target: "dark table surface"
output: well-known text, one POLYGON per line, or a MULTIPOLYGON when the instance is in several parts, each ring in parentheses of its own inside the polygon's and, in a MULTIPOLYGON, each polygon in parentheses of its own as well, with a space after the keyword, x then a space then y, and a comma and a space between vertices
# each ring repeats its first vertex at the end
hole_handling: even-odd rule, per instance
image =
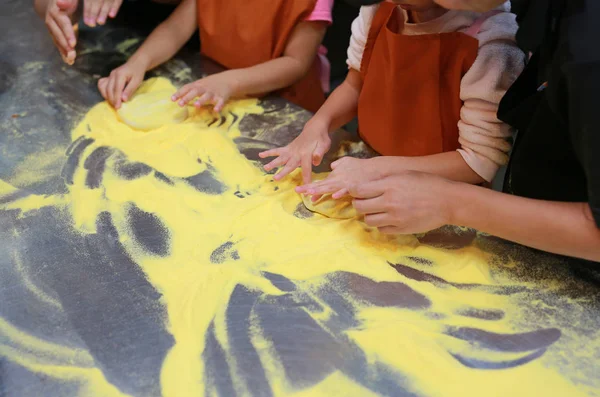
MULTIPOLYGON (((279 390, 265 375, 266 369, 250 339, 249 311, 255 307, 265 329, 264 334, 284 370, 282 378, 291 389, 309 395, 444 395, 499 395, 498 384, 509 384, 514 395, 563 395, 565 389, 587 395, 600 395, 600 276, 595 265, 542 253, 469 230, 446 228, 417 237, 419 244, 459 260, 474 250, 483 256, 496 283, 487 285, 440 278, 438 268, 452 263, 435 263, 423 257, 405 257, 396 263, 383 263, 399 272, 397 282, 379 282, 354 273, 338 272, 327 276, 331 286, 307 293, 299 282, 271 274, 270 281, 282 291, 276 300, 240 287, 228 302, 229 353, 235 364, 217 356, 219 342, 211 333, 206 334, 204 389, 207 395, 271 395, 279 390), (474 383, 463 385, 464 393, 430 380, 427 386, 420 384, 437 365, 416 364, 411 370, 395 366, 350 340, 347 330, 362 328, 354 304, 358 301, 372 308, 402 307, 417 312, 444 335, 439 348, 450 353, 448 363, 474 383), (447 296, 448 301, 463 293, 467 302, 453 313, 438 313, 414 302, 415 296, 447 296), (482 297, 511 297, 506 310, 486 310, 480 307, 482 297), (335 314, 330 322, 317 324, 309 314, 316 305, 324 305, 335 314), (356 386, 337 389, 323 386, 332 374, 341 374, 356 386), (548 384, 565 386, 532 394, 531 388, 544 383, 541 377, 547 376, 548 384), (511 332, 499 332, 494 322, 510 321, 511 332), (469 345, 461 354, 452 351, 453 340, 469 345)), ((111 236, 110 227, 79 240, 68 223, 55 212, 43 209, 23 217, 10 204, 28 195, 54 196, 68 192, 61 172, 71 140, 71 129, 101 98, 96 88, 97 79, 125 61, 149 29, 139 19, 156 22, 156 13, 144 14, 125 7, 119 21, 101 29, 81 29, 78 59, 72 68, 63 64, 39 19, 34 14, 29 1, 3 0, 0 20, 3 36, 0 46, 0 179, 18 189, 0 197, 0 396, 161 395, 161 367, 174 341, 163 321, 160 294, 111 236), (33 156, 38 157, 38 176, 22 179, 14 177, 33 156)), ((241 153, 255 161, 259 150, 287 143, 300 132, 310 114, 276 97, 263 99, 264 114, 247 116, 239 125, 243 136, 235 141, 241 153)), ((178 86, 219 70, 218 66, 200 57, 193 42, 172 60, 148 75, 168 77, 178 86)), ((352 135, 341 131, 336 135, 335 154, 369 155, 362 144, 354 144, 352 135)), ((420 357, 407 347, 407 361, 420 357)), ((128 7, 141 6, 144 2, 132 2, 128 7)), ((400 343, 391 337, 389 345, 400 343)))

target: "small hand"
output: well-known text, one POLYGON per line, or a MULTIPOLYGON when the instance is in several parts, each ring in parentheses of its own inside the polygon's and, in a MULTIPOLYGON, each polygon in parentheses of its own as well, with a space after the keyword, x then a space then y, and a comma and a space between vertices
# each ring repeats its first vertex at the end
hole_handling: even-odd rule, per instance
POLYGON ((117 109, 119 109, 122 103, 128 100, 139 86, 143 80, 146 69, 144 65, 130 60, 125 64, 116 69, 111 72, 109 77, 102 78, 98 82, 98 87, 101 94, 107 101, 117 109))
POLYGON ((186 85, 181 88, 170 98, 181 106, 184 106, 194 100, 193 105, 197 108, 209 103, 214 105, 214 110, 219 113, 223 108, 225 104, 235 93, 234 86, 234 82, 226 72, 209 76, 186 85))
POLYGON ((307 123, 301 134, 293 141, 285 147, 272 149, 259 153, 260 158, 274 157, 278 157, 263 167, 268 171, 281 166, 285 166, 274 177, 275 180, 279 180, 286 176, 298 167, 302 168, 303 183, 307 184, 311 182, 312 165, 317 166, 321 163, 324 156, 330 148, 331 142, 327 125, 313 119, 307 123))
POLYGON ((115 18, 122 4, 122 0, 84 0, 84 21, 86 25, 93 27, 97 24, 102 25, 106 24, 107 17, 115 18))
POLYGON ((465 205, 466 203, 456 203, 452 198, 453 193, 461 184, 430 174, 412 171, 407 171, 390 177, 386 177, 375 181, 350 187, 349 193, 354 199, 353 204, 358 213, 365 215, 365 222, 370 226, 379 228, 382 232, 392 234, 410 234, 427 232, 447 224, 451 224, 454 216, 454 205, 465 205))
POLYGON ((77 8, 77 0, 51 0, 48 4, 45 16, 45 23, 55 44, 59 51, 64 62, 70 65, 74 63, 76 56, 75 47, 77 42, 74 25, 72 18, 77 8))
POLYGON ((331 164, 332 172, 328 175, 326 179, 295 188, 297 193, 312 195, 312 200, 317 201, 322 195, 331 193, 333 199, 338 199, 348 194, 348 189, 352 186, 363 184, 380 179, 383 175, 377 164, 377 160, 373 159, 358 159, 350 157, 344 157, 331 164))
POLYGON ((455 9, 468 10, 480 12, 485 12, 490 10, 503 4, 506 0, 436 0, 434 1, 444 8, 451 9, 455 9))

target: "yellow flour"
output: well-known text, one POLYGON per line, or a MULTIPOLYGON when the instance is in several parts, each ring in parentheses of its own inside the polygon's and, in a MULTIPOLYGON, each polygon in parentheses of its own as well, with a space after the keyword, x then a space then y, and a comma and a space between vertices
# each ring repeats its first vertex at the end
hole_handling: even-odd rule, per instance
MULTIPOLYGON (((430 307, 420 310, 400 307, 371 305, 350 293, 342 292, 356 313, 357 325, 339 334, 363 350, 369 363, 387 364, 394 377, 406 378, 405 387, 418 396, 580 396, 586 392, 546 363, 543 356, 524 365, 500 370, 473 369, 459 363, 453 354, 497 362, 523 357, 523 353, 503 353, 446 335, 447 327, 465 327, 506 334, 536 330, 515 328, 513 320, 520 317, 520 309, 511 296, 420 280, 402 275, 387 263, 406 263, 412 269, 455 283, 472 283, 493 286, 516 283, 491 276, 490 257, 474 245, 451 252, 420 244, 414 236, 388 237, 354 219, 331 219, 355 217, 348 203, 332 203, 326 200, 308 208, 328 216, 303 212, 303 199, 293 191, 302 179, 297 172, 279 184, 242 156, 231 139, 240 135, 239 122, 245 114, 262 112, 255 100, 232 102, 224 112, 224 121, 207 109, 189 109, 188 118, 175 125, 169 122, 143 133, 121 122, 115 111, 104 102, 92 108, 72 133, 72 139, 94 139, 82 155, 81 163, 100 147, 107 146, 115 150, 108 159, 100 188, 91 189, 86 183, 89 171, 80 165, 75 172, 67 195, 54 198, 30 198, 3 208, 21 208, 23 216, 32 216, 41 207, 61 205, 67 207, 74 226, 81 233, 95 233, 99 213, 110 212, 122 245, 160 293, 168 314, 168 328, 176 343, 163 361, 160 382, 164 397, 200 396, 217 392, 204 376, 207 364, 202 358, 208 329, 212 326, 230 367, 234 389, 241 395, 249 395, 250 387, 240 375, 239 359, 231 349, 225 315, 231 295, 238 284, 260 294, 276 297, 287 294, 263 275, 267 272, 290 278, 303 293, 323 305, 323 311, 304 310, 324 330, 337 312, 318 292, 330 287, 328 277, 336 272, 354 273, 374 282, 401 283, 430 300, 430 307), (148 252, 134 236, 127 209, 132 204, 161 220, 169 239, 165 255, 148 252), (140 162, 154 171, 134 179, 125 179, 117 172, 125 157, 128 163, 140 162), (210 175, 221 183, 218 194, 195 187, 188 180, 200 174, 210 175), (465 307, 505 313, 495 322, 457 314, 465 307), (407 257, 420 259, 412 262, 407 257)), ((0 344, 0 355, 33 371, 60 379, 73 376, 81 383, 81 395, 124 396, 104 378, 99 368, 62 365, 50 356, 63 358, 74 353, 19 331, 0 321, 0 335, 8 344, 0 344)), ((250 319, 251 340, 275 396, 366 396, 378 394, 338 370, 312 385, 295 388, 283 372, 278 347, 268 338, 255 314, 250 319)), ((142 93, 166 92, 174 89, 168 81, 160 79, 145 84, 142 93)), ((170 112, 163 120, 173 120, 170 112)))

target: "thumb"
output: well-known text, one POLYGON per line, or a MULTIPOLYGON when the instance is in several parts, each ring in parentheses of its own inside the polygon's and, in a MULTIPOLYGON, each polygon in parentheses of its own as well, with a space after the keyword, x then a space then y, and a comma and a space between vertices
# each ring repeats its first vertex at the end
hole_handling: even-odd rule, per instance
POLYGON ((125 102, 129 100, 131 98, 141 82, 141 80, 139 77, 133 76, 126 85, 123 91, 122 96, 122 100, 125 102))
POLYGON ((320 165, 322 161, 324 156, 328 150, 329 148, 329 144, 324 144, 326 143, 318 142, 317 146, 313 152, 312 159, 313 165, 316 166, 320 165))

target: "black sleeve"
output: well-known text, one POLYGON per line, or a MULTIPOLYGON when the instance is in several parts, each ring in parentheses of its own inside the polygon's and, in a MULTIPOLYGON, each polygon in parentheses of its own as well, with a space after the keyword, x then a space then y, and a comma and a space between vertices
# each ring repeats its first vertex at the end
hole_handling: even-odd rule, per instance
POLYGON ((573 1, 569 0, 567 8, 568 28, 566 33, 568 42, 569 53, 563 71, 566 75, 568 102, 568 108, 569 130, 575 151, 586 176, 589 202, 596 223, 600 228, 600 46, 597 41, 600 36, 600 0, 587 0, 573 1))

